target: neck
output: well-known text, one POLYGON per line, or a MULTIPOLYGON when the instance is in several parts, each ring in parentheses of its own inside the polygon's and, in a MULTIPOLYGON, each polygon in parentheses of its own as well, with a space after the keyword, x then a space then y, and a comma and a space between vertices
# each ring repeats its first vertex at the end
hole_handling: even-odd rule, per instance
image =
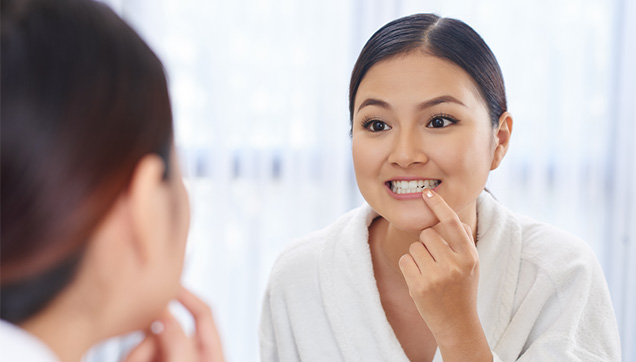
POLYGON ((71 303, 67 291, 63 291, 61 295, 56 298, 43 310, 20 325, 25 330, 35 336, 53 351, 61 362, 79 362, 84 354, 88 351, 90 347, 107 337, 94 334, 100 329, 95 324, 99 322, 84 308, 77 303, 71 303))

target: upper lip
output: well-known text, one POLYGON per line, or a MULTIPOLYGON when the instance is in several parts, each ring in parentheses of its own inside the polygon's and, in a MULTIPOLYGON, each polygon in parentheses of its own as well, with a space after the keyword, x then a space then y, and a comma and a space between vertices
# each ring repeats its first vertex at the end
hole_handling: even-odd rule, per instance
POLYGON ((404 181, 423 180, 442 180, 440 179, 428 177, 408 176, 404 176, 402 177, 398 177, 392 178, 386 181, 387 182, 400 181, 404 181))

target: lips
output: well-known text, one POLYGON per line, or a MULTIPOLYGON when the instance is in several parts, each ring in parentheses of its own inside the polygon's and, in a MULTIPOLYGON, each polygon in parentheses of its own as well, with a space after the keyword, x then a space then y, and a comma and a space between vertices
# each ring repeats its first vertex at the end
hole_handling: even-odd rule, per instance
POLYGON ((396 180, 388 181, 386 184, 393 193, 398 194, 408 194, 421 193, 425 189, 433 189, 438 186, 441 182, 441 180, 433 179, 422 179, 418 180, 396 180))

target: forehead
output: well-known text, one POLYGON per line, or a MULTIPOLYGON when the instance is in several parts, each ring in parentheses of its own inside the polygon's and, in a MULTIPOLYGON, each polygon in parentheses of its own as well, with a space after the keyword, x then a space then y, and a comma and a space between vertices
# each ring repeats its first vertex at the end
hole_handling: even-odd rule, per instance
POLYGON ((459 100, 470 109, 485 109, 485 103, 474 80, 462 68, 451 62, 438 57, 420 52, 412 52, 405 55, 401 55, 381 61, 372 66, 364 77, 358 89, 355 101, 355 109, 367 98, 378 98, 392 105, 399 106, 413 105, 437 97, 449 95, 459 100))

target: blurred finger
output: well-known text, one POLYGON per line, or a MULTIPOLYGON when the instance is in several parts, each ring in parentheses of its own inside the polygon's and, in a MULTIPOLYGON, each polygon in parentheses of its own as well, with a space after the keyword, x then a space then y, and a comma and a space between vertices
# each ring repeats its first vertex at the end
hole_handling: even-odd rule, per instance
POLYGON ((183 304, 185 308, 189 310, 194 319, 196 332, 194 338, 199 352, 201 356, 202 361, 211 362, 219 362, 224 361, 220 336, 217 330, 211 310, 207 304, 185 288, 182 287, 177 297, 178 301, 183 304))
POLYGON ((125 362, 151 362, 155 360, 157 349, 157 344, 155 339, 153 335, 148 334, 145 339, 130 352, 124 361, 125 362))
POLYGON ((169 362, 186 361, 194 360, 192 342, 185 333, 178 322, 171 313, 166 312, 161 319, 161 323, 163 324, 163 330, 159 333, 155 335, 161 356, 161 361, 169 362))

